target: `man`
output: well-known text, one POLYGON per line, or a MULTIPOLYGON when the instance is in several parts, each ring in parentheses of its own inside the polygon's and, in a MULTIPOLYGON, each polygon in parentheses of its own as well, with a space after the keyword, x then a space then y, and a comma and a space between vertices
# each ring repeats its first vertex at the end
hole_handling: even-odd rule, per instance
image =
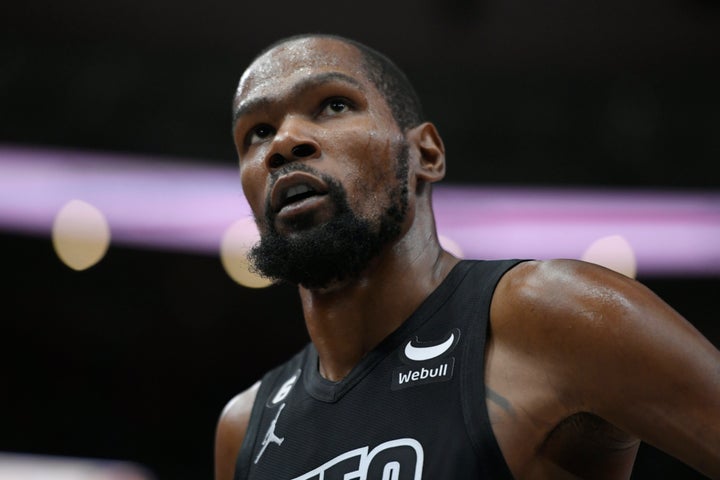
POLYGON ((712 477, 720 478, 720 352, 676 312, 637 282, 598 266, 572 260, 484 262, 460 261, 439 247, 431 203, 431 184, 444 178, 445 150, 436 128, 423 120, 419 102, 405 78, 387 58, 350 40, 311 34, 284 40, 263 52, 242 75, 234 101, 234 136, 239 156, 242 186, 262 235, 252 254, 256 266, 264 275, 298 284, 311 345, 230 402, 221 415, 216 436, 216 479, 324 479, 629 478, 640 440, 647 441, 712 477))

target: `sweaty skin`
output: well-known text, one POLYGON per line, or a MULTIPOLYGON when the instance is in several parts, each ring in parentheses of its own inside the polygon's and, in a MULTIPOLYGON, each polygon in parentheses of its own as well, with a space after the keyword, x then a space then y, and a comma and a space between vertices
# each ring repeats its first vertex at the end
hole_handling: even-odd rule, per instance
MULTIPOLYGON (((485 365, 487 404, 494 433, 514 477, 528 479, 596 478, 603 479, 629 478, 640 439, 656 446, 712 478, 720 478, 720 352, 687 321, 640 283, 598 266, 570 259, 522 263, 503 276, 493 297, 485 365)), ((399 238, 384 248, 359 277, 311 290, 299 286, 306 326, 319 354, 321 375, 332 381, 343 379, 365 354, 399 326, 442 281, 458 260, 438 245, 429 185, 444 178, 445 154, 441 138, 432 124, 424 123, 402 133, 384 99, 362 71, 359 52, 351 45, 330 38, 307 38, 282 44, 257 59, 242 76, 235 98, 236 123, 234 132, 244 192, 256 217, 263 218, 267 197, 272 188, 271 175, 281 162, 301 161, 339 181, 346 188, 351 209, 367 220, 377 219, 388 200, 388 181, 394 181, 396 147, 406 140, 409 147, 409 207, 399 238), (347 99, 347 105, 327 103, 332 98, 347 99), (295 156, 294 146, 312 147, 295 156)), ((227 403, 218 423, 215 452, 215 480, 232 480, 235 462, 246 431, 259 382, 227 403)), ((324 222, 333 211, 321 197, 301 206, 312 222, 324 222)), ((291 210, 278 214, 276 227, 286 235, 294 235, 291 210)))

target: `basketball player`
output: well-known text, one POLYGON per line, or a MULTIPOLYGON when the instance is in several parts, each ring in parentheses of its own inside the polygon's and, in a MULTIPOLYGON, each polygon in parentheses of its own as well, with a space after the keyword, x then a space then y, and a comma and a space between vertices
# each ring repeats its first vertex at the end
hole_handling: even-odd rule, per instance
POLYGON ((403 74, 384 56, 350 40, 310 34, 281 41, 256 58, 242 76, 234 100, 234 134, 244 192, 256 218, 262 239, 250 254, 257 268, 266 276, 298 284, 311 345, 228 403, 219 420, 216 441, 216 480, 244 479, 410 479, 419 480, 498 479, 629 478, 640 440, 648 442, 711 477, 720 478, 720 352, 675 311, 638 282, 599 266, 578 261, 460 261, 438 245, 431 200, 432 184, 445 176, 445 153, 440 134, 423 118, 419 101, 403 74))

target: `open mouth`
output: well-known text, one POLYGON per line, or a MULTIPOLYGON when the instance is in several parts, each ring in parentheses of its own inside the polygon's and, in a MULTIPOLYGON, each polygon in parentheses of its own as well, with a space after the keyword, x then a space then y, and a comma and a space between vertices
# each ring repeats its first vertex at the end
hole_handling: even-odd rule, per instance
POLYGON ((303 172, 293 172, 282 177, 276 182, 271 191, 271 207, 274 212, 278 212, 286 207, 298 204, 310 198, 322 196, 327 194, 328 188, 324 181, 313 175, 303 172))
POLYGON ((319 195, 321 194, 308 184, 299 184, 291 187, 285 191, 281 198, 281 202, 280 209, 291 204, 299 202, 307 198, 319 195))

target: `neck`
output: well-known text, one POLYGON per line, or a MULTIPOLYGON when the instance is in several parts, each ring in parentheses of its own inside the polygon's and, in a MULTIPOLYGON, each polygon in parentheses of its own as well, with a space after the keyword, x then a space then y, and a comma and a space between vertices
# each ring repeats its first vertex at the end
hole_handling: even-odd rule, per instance
POLYGON ((319 354, 321 375, 332 381, 340 381, 372 349, 406 320, 444 279, 458 260, 441 248, 433 231, 421 238, 414 238, 408 234, 399 242, 389 247, 356 279, 321 290, 310 290, 300 287, 300 294, 308 332, 319 354))

